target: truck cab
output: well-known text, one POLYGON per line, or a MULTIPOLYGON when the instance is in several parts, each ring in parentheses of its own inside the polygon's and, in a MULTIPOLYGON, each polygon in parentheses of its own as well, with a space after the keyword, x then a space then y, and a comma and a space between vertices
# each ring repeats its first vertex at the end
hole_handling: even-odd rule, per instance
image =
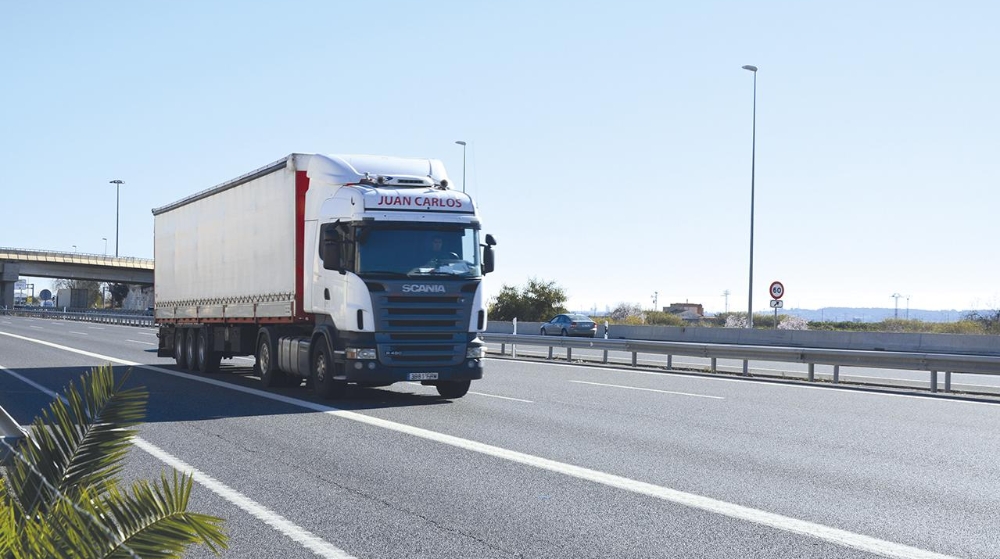
POLYGON ((399 381, 414 381, 466 390, 470 381, 481 378, 485 346, 477 334, 486 328, 486 311, 481 278, 493 269, 493 237, 481 237, 481 225, 472 199, 464 193, 450 190, 443 168, 424 161, 365 156, 341 157, 313 156, 309 166, 310 191, 320 198, 333 187, 333 194, 321 200, 307 199, 307 208, 316 207, 315 220, 306 219, 306 246, 304 267, 311 275, 303 306, 317 317, 317 331, 309 344, 329 343, 335 380, 371 386, 387 385, 399 381))

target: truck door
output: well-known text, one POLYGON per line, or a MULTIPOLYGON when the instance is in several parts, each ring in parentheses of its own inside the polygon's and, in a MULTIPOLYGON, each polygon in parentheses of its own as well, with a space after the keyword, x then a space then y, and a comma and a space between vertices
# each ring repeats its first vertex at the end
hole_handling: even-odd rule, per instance
POLYGON ((347 272, 354 270, 355 250, 350 228, 337 223, 327 223, 320 228, 318 247, 320 266, 316 266, 316 280, 312 284, 314 306, 321 312, 330 316, 337 323, 341 322, 346 315, 347 287, 347 272))

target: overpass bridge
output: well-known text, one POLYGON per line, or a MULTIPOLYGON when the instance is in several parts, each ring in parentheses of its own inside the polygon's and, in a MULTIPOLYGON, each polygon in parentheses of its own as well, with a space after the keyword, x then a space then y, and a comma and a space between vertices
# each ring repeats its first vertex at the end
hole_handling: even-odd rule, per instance
POLYGON ((14 285, 20 276, 85 280, 151 286, 153 281, 154 260, 131 257, 114 257, 102 255, 33 250, 0 247, 0 306, 12 307, 14 303, 14 285))

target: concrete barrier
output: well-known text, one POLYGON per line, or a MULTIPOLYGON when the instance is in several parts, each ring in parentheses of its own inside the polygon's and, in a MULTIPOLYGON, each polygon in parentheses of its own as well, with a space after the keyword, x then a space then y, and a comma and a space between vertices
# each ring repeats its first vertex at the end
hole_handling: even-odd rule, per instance
MULTIPOLYGON (((610 325, 609 339, 622 339, 720 344, 758 345, 790 347, 907 352, 920 353, 941 353, 1000 356, 1000 336, 948 334, 912 333, 815 331, 729 328, 610 325)), ((512 334, 511 322, 489 321, 487 333, 512 334)), ((541 323, 529 322, 518 322, 518 334, 537 334, 541 323)), ((598 336, 603 338, 603 323, 598 321, 598 336)))

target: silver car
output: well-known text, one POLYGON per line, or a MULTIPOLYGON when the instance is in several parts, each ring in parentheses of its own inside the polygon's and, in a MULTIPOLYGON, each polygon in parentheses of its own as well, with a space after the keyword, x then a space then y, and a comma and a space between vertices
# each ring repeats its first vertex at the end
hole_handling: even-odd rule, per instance
POLYGON ((540 326, 540 335, 550 335, 596 337, 597 329, 597 324, 586 315, 576 314, 560 314, 540 326))

